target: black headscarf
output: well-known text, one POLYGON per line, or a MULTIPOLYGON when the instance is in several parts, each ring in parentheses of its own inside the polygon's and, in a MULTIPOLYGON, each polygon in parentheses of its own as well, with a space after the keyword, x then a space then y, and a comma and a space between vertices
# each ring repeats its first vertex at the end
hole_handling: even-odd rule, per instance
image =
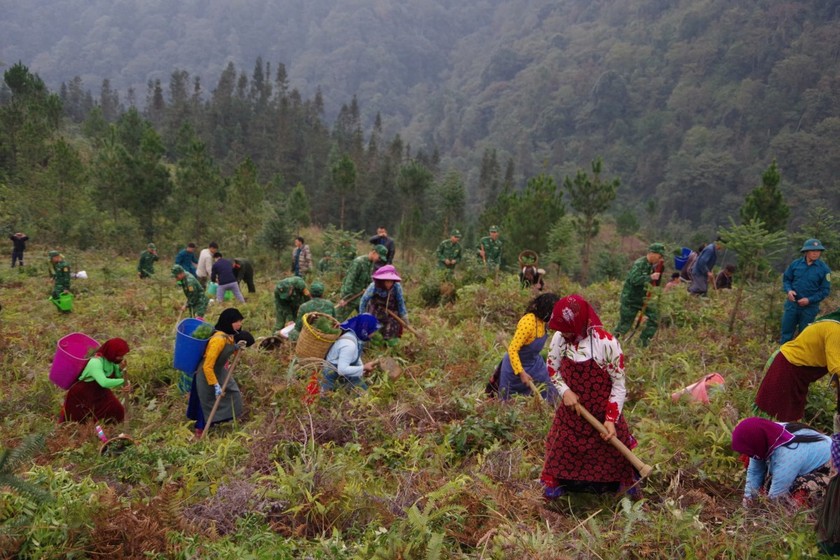
POLYGON ((235 335, 237 331, 233 327, 234 322, 244 319, 244 316, 235 308, 228 308, 221 313, 215 325, 215 330, 223 332, 230 335, 235 335))

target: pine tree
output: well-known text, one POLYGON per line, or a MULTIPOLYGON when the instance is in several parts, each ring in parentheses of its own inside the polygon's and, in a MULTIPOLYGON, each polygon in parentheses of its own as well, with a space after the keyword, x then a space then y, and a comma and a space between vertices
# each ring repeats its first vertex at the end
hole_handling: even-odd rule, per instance
POLYGON ((743 205, 740 210, 740 216, 743 224, 753 220, 760 220, 764 223, 764 227, 770 232, 786 231, 790 210, 785 202, 779 187, 781 177, 775 158, 762 175, 762 184, 748 194, 743 205))
POLYGON ((580 235, 583 246, 582 255, 581 277, 584 282, 588 280, 590 265, 591 248, 592 240, 597 236, 600 226, 598 217, 609 208, 615 198, 617 189, 620 184, 620 179, 616 178, 607 182, 600 179, 603 163, 600 157, 591 162, 592 177, 582 170, 578 170, 573 180, 567 176, 564 180, 564 187, 570 199, 570 205, 577 213, 573 218, 576 229, 580 235))
POLYGON ((565 215, 565 207, 556 181, 549 175, 542 174, 530 179, 522 192, 510 194, 505 198, 504 202, 507 212, 502 222, 503 231, 510 242, 511 248, 517 253, 526 249, 542 254, 548 249, 546 229, 556 222, 565 215))

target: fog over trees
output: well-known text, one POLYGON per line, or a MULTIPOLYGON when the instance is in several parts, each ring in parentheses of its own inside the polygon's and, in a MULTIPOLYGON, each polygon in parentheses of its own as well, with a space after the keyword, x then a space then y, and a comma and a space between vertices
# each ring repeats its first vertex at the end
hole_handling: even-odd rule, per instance
MULTIPOLYGON (((439 207, 437 227, 456 219, 483 224, 482 216, 499 215, 491 206, 506 189, 515 194, 540 173, 552 176, 558 186, 600 157, 607 176, 621 179, 610 213, 630 212, 676 239, 738 220, 742 204, 774 159, 781 177, 777 186, 790 210, 788 230, 797 231, 817 208, 835 215, 840 211, 838 175, 840 119, 840 6, 830 0, 777 2, 757 0, 482 1, 412 0, 183 2, 34 0, 23 3, 6 3, 0 27, 0 58, 6 71, 20 61, 62 100, 63 115, 91 130, 91 109, 107 124, 123 119, 130 108, 160 136, 162 164, 199 163, 195 150, 177 148, 197 141, 225 179, 248 158, 264 186, 279 181, 285 193, 300 182, 310 198, 314 221, 338 223, 340 212, 330 170, 344 155, 354 164, 359 195, 343 197, 346 226, 368 227, 378 213, 371 201, 396 192, 399 171, 409 163, 425 166, 437 186, 404 198, 431 205, 446 184, 464 189, 463 216, 439 207)), ((406 214, 397 202, 386 202, 395 217, 406 214)), ((99 165, 104 131, 93 145, 99 165)), ((7 108, 12 95, 5 85, 0 98, 7 108)))

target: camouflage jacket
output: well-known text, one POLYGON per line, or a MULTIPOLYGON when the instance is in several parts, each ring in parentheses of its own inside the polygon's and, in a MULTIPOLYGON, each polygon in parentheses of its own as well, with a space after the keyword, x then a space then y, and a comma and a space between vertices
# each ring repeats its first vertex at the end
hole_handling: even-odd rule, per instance
POLYGON ((448 239, 441 242, 437 248, 436 255, 439 267, 444 268, 453 268, 461 260, 462 254, 462 249, 460 243, 456 242, 454 243, 449 239, 448 239), (454 261, 454 264, 444 264, 446 260, 454 261))

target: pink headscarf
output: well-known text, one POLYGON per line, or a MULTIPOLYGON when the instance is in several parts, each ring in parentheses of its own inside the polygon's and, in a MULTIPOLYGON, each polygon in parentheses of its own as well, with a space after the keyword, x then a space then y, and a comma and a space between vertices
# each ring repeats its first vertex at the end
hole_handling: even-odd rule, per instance
POLYGON ((783 426, 773 421, 758 417, 750 417, 741 421, 732 432, 732 448, 737 452, 755 459, 766 460, 775 449, 791 441, 795 436, 786 430, 783 426))
POLYGON ((587 337, 592 329, 603 327, 601 320, 592 306, 581 295, 573 294, 561 299, 556 303, 548 326, 561 334, 568 344, 576 344, 587 337))

